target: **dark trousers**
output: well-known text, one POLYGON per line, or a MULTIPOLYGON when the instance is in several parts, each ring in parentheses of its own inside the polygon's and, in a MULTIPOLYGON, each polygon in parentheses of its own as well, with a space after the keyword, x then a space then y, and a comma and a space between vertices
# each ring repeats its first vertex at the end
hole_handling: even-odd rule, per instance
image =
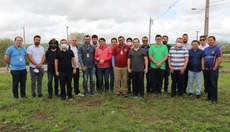
POLYGON ((98 75, 98 69, 96 64, 95 66, 95 70, 96 84, 96 89, 99 90, 100 90, 100 85, 98 75))
POLYGON ((161 89, 162 91, 162 87, 164 72, 166 70, 158 69, 152 69, 152 73, 151 71, 152 76, 151 81, 152 79, 152 85, 153 93, 155 94, 162 93, 161 89))
POLYGON ((152 69, 153 68, 150 68, 146 75, 146 83, 147 81, 146 90, 147 94, 152 93, 152 84, 151 77, 152 73, 151 75, 152 69))
POLYGON ((212 70, 206 70, 202 73, 204 73, 204 81, 206 85, 208 94, 208 100, 209 98, 212 102, 213 101, 217 102, 218 94, 218 80, 219 72, 217 69, 216 71, 212 70))
POLYGON ((131 93, 132 91, 132 87, 131 87, 133 79, 132 81, 132 74, 130 73, 128 73, 127 85, 128 89, 128 93, 131 93))
POLYGON ((14 98, 18 98, 19 94, 18 96, 18 85, 20 82, 20 93, 21 97, 25 97, 26 95, 25 90, 26 92, 26 85, 27 73, 26 69, 24 70, 11 70, 11 72, 13 83, 12 89, 14 98))
POLYGON ((113 67, 110 67, 109 78, 110 76, 109 86, 110 84, 110 90, 113 91, 114 89, 114 74, 113 67))
POLYGON ((176 96, 176 89, 179 96, 183 96, 184 82, 184 74, 180 74, 180 71, 178 70, 174 70, 172 74, 171 72, 172 83, 171 88, 171 93, 172 97, 176 96))
POLYGON ((73 74, 74 86, 74 91, 76 95, 80 93, 79 86, 79 76, 80 72, 79 74, 79 68, 76 68, 76 72, 77 73, 73 74))
POLYGON ((169 69, 166 69, 164 75, 164 91, 168 91, 168 86, 169 82, 168 84, 169 79, 170 71, 169 69))
POLYGON ((183 91, 185 94, 187 89, 188 83, 188 65, 186 69, 185 68, 184 77, 184 87, 183 91))
POLYGON ((48 71, 47 73, 48 77, 48 92, 49 96, 52 96, 53 94, 53 78, 54 80, 54 92, 57 97, 59 92, 58 85, 59 81, 59 77, 55 75, 56 74, 48 71))
POLYGON ((100 92, 104 91, 108 91, 109 89, 109 76, 110 68, 98 68, 98 77, 100 86, 99 89, 100 87, 100 92))
POLYGON ((68 98, 72 98, 72 90, 71 83, 72 77, 73 75, 69 73, 60 73, 60 77, 61 89, 61 97, 62 99, 66 99, 66 96, 68 96, 68 98), (67 95, 66 92, 66 88, 65 87, 67 84, 67 95))
POLYGON ((138 96, 139 93, 140 95, 140 96, 144 97, 144 73, 143 71, 139 72, 134 72, 134 70, 131 74, 133 81, 132 79, 133 91, 133 96, 138 96))
POLYGON ((207 70, 203 70, 203 74, 204 84, 204 92, 207 93, 208 93, 208 85, 205 80, 206 75, 207 73, 206 74, 207 70))

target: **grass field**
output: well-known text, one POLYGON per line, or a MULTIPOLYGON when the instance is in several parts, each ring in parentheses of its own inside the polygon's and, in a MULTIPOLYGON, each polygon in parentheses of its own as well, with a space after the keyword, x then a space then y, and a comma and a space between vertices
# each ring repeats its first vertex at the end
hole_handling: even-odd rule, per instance
MULTIPOLYGON (((214 105, 209 102, 205 102, 206 94, 202 93, 202 96, 199 100, 192 97, 185 96, 182 98, 171 98, 169 94, 166 93, 161 96, 154 97, 152 96, 146 96, 144 100, 134 99, 131 97, 126 98, 120 97, 115 97, 113 93, 109 92, 103 94, 99 94, 95 97, 74 97, 74 100, 70 101, 61 101, 59 98, 47 99, 47 77, 45 74, 43 81, 43 90, 44 98, 32 98, 30 92, 30 76, 28 73, 27 88, 27 99, 12 99, 11 81, 11 77, 9 73, 0 73, 0 132, 17 131, 39 131, 43 132, 50 131, 63 131, 84 132, 93 131, 102 132, 125 131, 129 132, 132 131, 136 132, 145 131, 211 131, 230 132, 230 97, 229 86, 230 74, 226 73, 221 73, 219 77, 219 101, 217 105, 214 105)), ((224 68, 230 66, 227 64, 223 64, 224 68)), ((81 84, 81 91, 83 92, 81 84)))

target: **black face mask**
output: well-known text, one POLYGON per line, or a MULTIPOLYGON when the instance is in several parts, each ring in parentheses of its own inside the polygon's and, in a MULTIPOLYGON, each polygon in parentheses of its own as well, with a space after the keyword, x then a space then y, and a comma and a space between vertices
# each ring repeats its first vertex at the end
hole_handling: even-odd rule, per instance
POLYGON ((56 46, 54 47, 51 46, 51 49, 54 49, 52 50, 56 49, 56 46))
POLYGON ((163 45, 164 43, 166 46, 167 42, 168 41, 163 41, 163 45))

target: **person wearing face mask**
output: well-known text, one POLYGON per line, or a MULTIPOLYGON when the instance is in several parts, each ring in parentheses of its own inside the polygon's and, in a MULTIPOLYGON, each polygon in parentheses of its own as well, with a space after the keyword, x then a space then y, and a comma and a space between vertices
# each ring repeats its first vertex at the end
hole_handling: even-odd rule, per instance
POLYGON ((57 40, 54 38, 49 41, 49 47, 45 54, 47 64, 47 68, 48 84, 48 98, 52 98, 53 94, 53 78, 54 80, 54 93, 57 98, 59 95, 58 85, 59 81, 59 77, 57 75, 56 77, 55 70, 54 61, 56 56, 59 52, 60 50, 58 44, 59 44, 57 40))
POLYGON ((61 99, 64 100, 68 97, 69 100, 72 100, 73 96, 72 95, 72 90, 71 83, 73 74, 76 74, 76 60, 74 54, 72 50, 68 50, 67 40, 63 39, 60 42, 61 46, 61 50, 58 53, 55 58, 55 73, 57 77, 58 75, 60 79, 61 89, 61 99), (66 84, 67 86, 67 91, 66 88, 66 84))
MULTIPOLYGON (((132 77, 131 73, 128 73, 127 85, 128 87, 128 93, 131 93, 132 91, 132 85, 131 87, 132 83, 132 77)), ((132 37, 131 39, 130 37, 126 39, 126 43, 129 47, 130 45, 131 50, 133 47, 133 42, 132 37)))
POLYGON ((38 97, 42 97, 42 81, 44 73, 44 69, 43 64, 45 61, 45 50, 41 45, 40 47, 40 43, 41 37, 39 35, 35 35, 37 36, 34 36, 34 44, 28 47, 27 50, 28 55, 30 62, 29 67, 30 65, 31 82, 31 89, 32 97, 36 97, 36 94, 37 96, 38 97), (37 94, 36 93, 36 86, 37 88, 37 94), (37 86, 36 85, 37 82, 37 86))
POLYGON ((168 62, 171 75, 172 80, 171 91, 171 96, 173 97, 177 96, 176 95, 177 92, 179 97, 183 96, 184 86, 184 73, 188 63, 188 59, 189 55, 188 50, 184 47, 182 43, 183 41, 181 37, 178 37, 176 41, 176 46, 171 47, 169 51, 169 55, 168 62))
MULTIPOLYGON (((167 94, 168 90, 168 80, 170 73, 170 71, 168 63, 168 59, 167 58, 166 62, 165 66, 166 64, 166 69, 164 75, 164 92, 166 92, 167 94)), ((162 41, 165 46, 166 44, 168 51, 168 53, 171 47, 168 43, 168 36, 164 35, 163 37, 163 41, 162 41)))

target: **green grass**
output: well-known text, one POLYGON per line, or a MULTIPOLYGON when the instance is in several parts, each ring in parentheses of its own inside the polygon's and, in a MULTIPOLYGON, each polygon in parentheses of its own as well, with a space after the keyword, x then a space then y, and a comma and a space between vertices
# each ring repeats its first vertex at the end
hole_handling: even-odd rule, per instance
MULTIPOLYGON (((230 97, 229 86, 230 74, 224 73, 220 73, 219 80, 219 101, 217 105, 213 105, 209 102, 204 101, 206 96, 203 92, 201 99, 197 99, 186 96, 182 98, 171 98, 169 94, 164 94, 158 97, 146 96, 144 100, 134 99, 130 97, 126 98, 120 97, 115 97, 113 93, 110 92, 99 95, 95 97, 74 97, 74 100, 70 101, 61 101, 59 98, 47 99, 47 77, 45 74, 43 81, 43 90, 44 98, 32 98, 30 92, 30 77, 28 73, 27 88, 27 99, 18 99, 16 100, 12 98, 11 81, 11 77, 9 73, 0 73, 0 131, 39 131, 43 132, 50 131, 87 131, 128 131, 173 131, 216 131, 225 132, 230 131, 230 97)), ((83 92, 81 84, 81 91, 83 92)))

